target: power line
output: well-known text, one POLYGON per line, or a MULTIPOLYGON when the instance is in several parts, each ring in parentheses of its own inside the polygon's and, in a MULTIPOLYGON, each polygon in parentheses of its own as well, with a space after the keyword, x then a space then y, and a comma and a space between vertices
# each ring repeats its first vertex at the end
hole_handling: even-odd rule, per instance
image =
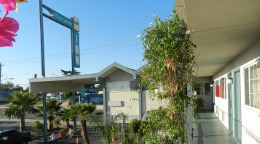
MULTIPOLYGON (((10 65, 17 64, 21 64, 34 62, 41 59, 39 58, 41 57, 33 57, 35 58, 24 59, 20 59, 9 62, 5 62, 5 64, 10 65)), ((70 53, 68 53, 62 52, 64 53, 60 53, 46 56, 46 60, 60 59, 65 58, 66 58, 70 57, 70 53), (58 59, 57 56, 61 56, 63 57, 58 57, 58 59), (67 56, 62 56, 62 55, 66 55, 67 56)), ((106 45, 98 46, 90 48, 84 49, 86 51, 86 50, 90 50, 102 48, 116 45, 120 44, 124 44, 124 43, 136 41, 137 40, 130 39, 129 40, 121 41, 122 42, 111 43, 106 45)), ((128 46, 132 46, 130 45, 124 45, 126 46, 121 46, 115 47, 108 49, 102 50, 94 52, 91 52, 92 53, 102 52, 105 51, 114 49, 123 48, 128 46)), ((86 52, 87 53, 81 53, 81 55, 89 54, 90 52, 86 52)), ((142 43, 134 43, 136 44, 131 44, 134 45, 138 45, 142 43)))

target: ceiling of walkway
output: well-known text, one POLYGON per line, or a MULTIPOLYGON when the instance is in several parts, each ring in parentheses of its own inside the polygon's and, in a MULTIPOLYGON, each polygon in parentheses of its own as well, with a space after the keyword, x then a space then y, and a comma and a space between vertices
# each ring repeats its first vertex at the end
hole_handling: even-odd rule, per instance
POLYGON ((196 55, 196 59, 198 63, 199 68, 197 77, 209 77, 214 75, 219 71, 227 64, 253 44, 260 38, 260 0, 250 0, 246 1, 240 0, 227 0, 229 1, 221 0, 223 1, 210 0, 204 1, 206 0, 175 0, 175 9, 179 14, 180 18, 191 32, 191 39, 197 46, 195 51, 196 55))

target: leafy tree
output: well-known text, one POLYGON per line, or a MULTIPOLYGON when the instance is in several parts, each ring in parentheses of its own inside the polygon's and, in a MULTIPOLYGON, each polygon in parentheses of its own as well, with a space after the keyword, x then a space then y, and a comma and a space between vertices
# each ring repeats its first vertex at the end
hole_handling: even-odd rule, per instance
POLYGON ((8 81, 5 83, 0 83, 0 91, 10 91, 14 88, 14 84, 8 81))
POLYGON ((19 85, 15 85, 17 86, 14 86, 12 90, 15 91, 23 91, 23 87, 19 85))
MULTIPOLYGON (((155 118, 161 124, 165 126, 171 124, 169 127, 165 127, 164 131, 168 133, 168 135, 173 136, 172 141, 176 142, 179 138, 183 142, 185 142, 187 132, 186 127, 186 121, 187 109, 191 104, 191 98, 187 96, 187 85, 193 79, 196 66, 194 51, 195 46, 189 39, 189 32, 181 23, 176 12, 172 12, 174 13, 164 21, 157 17, 155 19, 155 24, 145 30, 142 38, 145 51, 144 58, 148 63, 141 73, 141 84, 147 87, 150 94, 162 99, 169 101, 167 109, 159 109, 151 116, 153 117, 150 122, 155 118), (158 92, 157 88, 161 88, 164 90, 158 92)), ((151 127, 147 126, 144 133, 146 140, 153 139, 152 143, 161 143, 161 139, 150 134, 155 134, 152 125, 151 127)))
MULTIPOLYGON (((56 117, 59 116, 60 111, 62 107, 61 108, 61 103, 59 103, 57 99, 48 99, 46 103, 46 110, 47 118, 49 122, 49 130, 52 131, 54 127, 54 124, 53 123, 56 117)), ((39 108, 40 112, 36 115, 39 117, 43 117, 43 106, 40 106, 39 108)))
POLYGON ((100 92, 98 91, 103 91, 103 87, 102 84, 99 84, 97 87, 96 93, 100 92))
POLYGON ((29 87, 28 87, 23 91, 28 92, 29 92, 29 87))
POLYGON ((92 103, 83 103, 79 104, 71 105, 70 110, 70 115, 75 117, 79 117, 80 118, 81 126, 81 132, 83 139, 85 143, 85 144, 89 144, 90 143, 89 141, 87 129, 87 118, 89 118, 90 114, 96 109, 96 105, 92 103))
POLYGON ((34 114, 38 112, 38 108, 37 110, 34 106, 36 104, 37 98, 36 96, 30 93, 26 92, 27 93, 21 92, 13 92, 9 98, 8 96, 7 100, 10 102, 10 106, 6 109, 4 111, 3 115, 8 118, 16 118, 20 119, 20 131, 24 131, 25 129, 25 119, 26 113, 30 113, 34 114))
POLYGON ((72 92, 64 92, 64 94, 63 94, 65 98, 70 98, 68 97, 72 96, 72 92))

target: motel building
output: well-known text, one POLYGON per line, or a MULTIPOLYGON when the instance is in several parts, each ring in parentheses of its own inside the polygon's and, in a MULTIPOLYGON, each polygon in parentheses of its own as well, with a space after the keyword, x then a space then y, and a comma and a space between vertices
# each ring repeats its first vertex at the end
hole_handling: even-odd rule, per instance
MULTIPOLYGON (((187 27, 190 31, 190 37, 192 42, 197 45, 195 52, 198 69, 193 88, 189 88, 189 97, 195 92, 197 97, 204 100, 204 107, 200 110, 213 111, 214 113, 233 137, 240 143, 245 144, 260 144, 260 0, 254 0, 175 0, 175 8, 183 25, 187 27)), ((165 102, 152 100, 147 91, 138 87, 141 68, 136 70, 131 69, 117 63, 113 63, 100 72, 92 74, 88 74, 72 75, 57 77, 35 78, 29 79, 30 92, 79 92, 84 91, 85 85, 103 84, 104 119, 122 112, 128 115, 129 121, 134 118, 141 119, 146 112, 165 105, 165 102)), ((192 121, 189 117, 190 126, 192 128, 192 121)), ((188 134, 191 135, 191 130, 188 134)))
POLYGON ((103 88, 103 113, 105 119, 110 117, 115 116, 120 113, 125 113, 128 117, 126 122, 130 122, 133 118, 141 119, 146 112, 150 110, 156 109, 160 106, 166 106, 164 101, 157 100, 150 97, 147 90, 139 88, 140 72, 142 68, 135 70, 129 68, 117 63, 113 63, 101 71, 97 73, 92 74, 70 75, 58 77, 54 77, 36 78, 29 79, 30 88, 30 92, 34 93, 43 92, 49 93, 50 92, 82 92, 85 90, 85 86, 89 86, 97 84, 102 84, 103 88))
POLYGON ((187 26, 190 31, 190 35, 191 41, 197 45, 195 52, 198 65, 198 72, 196 80, 204 86, 200 91, 199 96, 205 98, 207 108, 213 106, 215 114, 224 125, 231 135, 239 142, 243 144, 256 144, 260 143, 260 1, 256 0, 205 0, 175 0, 175 9, 178 13, 183 25, 187 26), (212 88, 212 99, 204 95, 212 88), (206 78, 211 80, 210 84, 207 84, 206 78), (213 101, 211 106, 211 100, 213 101))

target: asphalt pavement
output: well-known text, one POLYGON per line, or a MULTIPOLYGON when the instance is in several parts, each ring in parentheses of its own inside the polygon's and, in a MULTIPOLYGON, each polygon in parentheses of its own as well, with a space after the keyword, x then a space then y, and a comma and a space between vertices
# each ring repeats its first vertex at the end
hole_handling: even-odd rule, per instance
MULTIPOLYGON (((2 116, 3 112, 6 107, 0 107, 0 130, 7 129, 15 129, 19 131, 20 123, 19 119, 9 119, 2 116)), ((73 134, 75 135, 71 138, 68 138, 68 136, 61 138, 56 139, 52 141, 50 136, 48 136, 48 143, 53 144, 83 144, 84 142, 82 138, 83 137, 78 134, 73 134)), ((42 124, 43 122, 42 118, 37 118, 33 115, 31 114, 27 114, 26 117, 26 131, 28 131, 32 130, 32 126, 34 121, 40 121, 42 124)), ((88 134, 90 141, 91 144, 100 144, 103 142, 101 142, 99 137, 95 132, 91 131, 88 134)), ((43 144, 44 142, 44 141, 43 137, 32 137, 33 141, 29 142, 29 144, 43 144)), ((78 130, 80 130, 80 126, 79 128, 80 123, 78 120, 77 123, 78 130)), ((101 106, 99 106, 97 110, 98 111, 102 111, 101 106)))
MULTIPOLYGON (((74 134, 72 138, 70 138, 67 136, 66 136, 62 138, 58 138, 54 140, 51 140, 51 138, 52 137, 48 136, 48 144, 84 144, 83 137, 78 134, 74 134)), ((99 137, 96 133, 91 131, 91 132, 88 133, 88 136, 90 140, 90 144, 102 144, 102 142, 101 142, 99 137)), ((42 136, 41 138, 39 138, 35 139, 28 143, 31 144, 44 144, 44 140, 42 136)))
MULTIPOLYGON (((48 136, 48 144, 84 144, 84 142, 81 135, 79 133, 80 129, 80 125, 77 125, 77 128, 78 132, 74 134, 72 138, 70 138, 67 136, 66 136, 62 138, 58 138, 54 140, 51 139, 50 134, 48 136)), ((0 130, 9 129, 16 129, 18 132, 19 130, 20 124, 18 119, 12 119, 0 118, 0 130)), ((98 134, 97 134, 93 131, 89 131, 88 134, 90 141, 91 144, 101 144, 100 138, 98 134)), ((40 136, 36 137, 32 137, 32 141, 29 142, 29 144, 44 144, 44 140, 43 136, 40 136)), ((32 126, 35 119, 26 119, 26 131, 28 131, 32 130, 32 126)))

